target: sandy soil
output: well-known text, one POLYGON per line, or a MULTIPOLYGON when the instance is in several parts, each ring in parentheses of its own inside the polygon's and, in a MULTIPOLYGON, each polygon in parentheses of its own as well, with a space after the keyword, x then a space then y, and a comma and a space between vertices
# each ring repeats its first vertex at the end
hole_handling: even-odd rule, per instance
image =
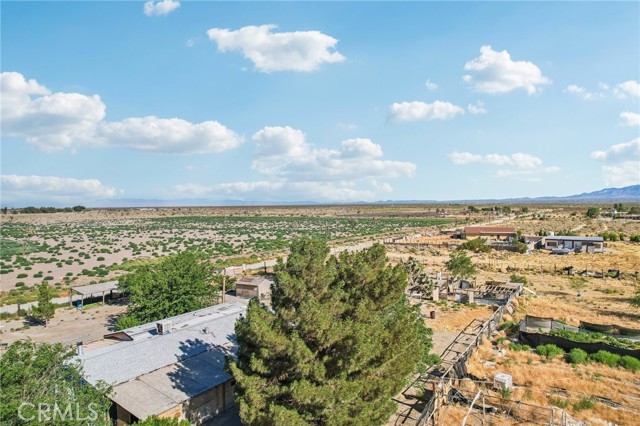
POLYGON ((0 337, 1 342, 10 344, 14 341, 27 338, 37 342, 61 343, 71 345, 75 344, 79 341, 87 342, 101 338, 105 334, 112 330, 112 326, 119 315, 125 312, 127 306, 106 304, 105 306, 93 306, 80 311, 75 308, 59 308, 56 312, 55 317, 49 322, 48 326, 30 324, 28 320, 22 319, 17 320, 3 321, 0 337))

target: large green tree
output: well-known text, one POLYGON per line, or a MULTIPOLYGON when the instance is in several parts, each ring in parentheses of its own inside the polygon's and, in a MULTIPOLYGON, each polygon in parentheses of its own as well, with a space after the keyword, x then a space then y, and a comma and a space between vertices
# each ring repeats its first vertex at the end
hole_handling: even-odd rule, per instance
POLYGON ((462 279, 466 279, 470 278, 476 274, 476 269, 472 262, 471 258, 462 250, 455 250, 451 252, 449 259, 445 264, 446 268, 456 277, 462 279))
POLYGON ((366 426, 383 424, 396 409, 392 397, 400 391, 411 373, 426 362, 431 348, 431 331, 425 327, 416 307, 409 306, 404 296, 407 276, 401 265, 389 267, 384 246, 376 245, 363 251, 327 258, 330 248, 321 240, 300 240, 293 243, 286 263, 280 261, 275 268, 275 280, 272 293, 272 310, 254 300, 250 302, 246 316, 236 323, 236 332, 239 348, 237 360, 229 363, 230 370, 237 382, 236 395, 242 421, 245 425, 265 426, 288 425, 366 426))
POLYGON ((30 315, 37 320, 43 322, 46 326, 51 318, 55 316, 56 305, 51 302, 55 294, 52 288, 45 282, 44 282, 38 286, 37 300, 39 305, 35 306, 32 306, 30 310, 30 315))
POLYGON ((168 317, 203 308, 214 304, 218 296, 218 288, 212 284, 214 272, 212 265, 205 261, 200 261, 194 253, 184 252, 164 259, 154 264, 142 266, 134 272, 120 279, 119 288, 129 294, 130 302, 127 312, 119 318, 117 325, 119 329, 127 328, 142 323, 155 321, 168 317))
POLYGON ((75 351, 60 344, 34 343, 25 339, 10 344, 0 359, 0 424, 10 426, 74 426, 87 425, 106 426, 110 424, 106 416, 111 403, 107 397, 110 389, 106 384, 99 384, 94 387, 83 382, 80 365, 71 361, 75 351))

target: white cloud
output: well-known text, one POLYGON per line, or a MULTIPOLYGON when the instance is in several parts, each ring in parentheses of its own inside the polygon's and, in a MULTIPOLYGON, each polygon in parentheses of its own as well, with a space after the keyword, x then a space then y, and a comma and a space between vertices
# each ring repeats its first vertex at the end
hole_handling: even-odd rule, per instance
POLYGON ((624 120, 622 124, 626 126, 640 126, 640 114, 632 112, 622 112, 621 114, 620 112, 620 117, 624 120))
POLYGON ((485 114, 487 111, 485 107, 483 102, 478 100, 475 104, 469 104, 467 107, 467 111, 472 114, 477 115, 481 114, 485 114))
POLYGON ((253 139, 256 144, 256 155, 251 167, 261 174, 273 177, 312 181, 360 180, 366 178, 392 178, 404 175, 411 176, 416 168, 414 163, 385 160, 380 159, 383 155, 382 148, 368 139, 350 139, 343 141, 339 149, 316 148, 307 142, 304 133, 299 130, 288 127, 265 127, 253 135, 253 139))
POLYGON ((370 190, 361 190, 355 189, 344 183, 320 182, 259 181, 250 182, 236 182, 207 185, 189 183, 174 186, 174 190, 182 196, 211 197, 232 197, 236 199, 248 199, 264 201, 332 201, 337 202, 360 201, 372 201, 376 198, 374 192, 370 190))
POLYGON ((52 93, 45 87, 34 80, 26 80, 22 74, 15 72, 2 72, 0 76, 0 94, 2 98, 2 134, 6 136, 23 137, 30 143, 44 150, 49 151, 67 148, 71 148, 78 143, 90 145, 94 143, 93 137, 97 124, 105 117, 105 106, 98 95, 88 96, 76 93, 52 93))
POLYGON ((636 138, 626 143, 615 144, 605 151, 593 151, 590 158, 604 163, 601 168, 604 180, 606 185, 612 187, 618 187, 632 185, 640 183, 640 138, 636 138))
POLYGON ((116 188, 105 186, 97 179, 80 179, 49 176, 36 176, 2 175, 0 179, 4 203, 11 202, 83 202, 91 199, 112 198, 116 196, 116 188))
POLYGON ((584 100, 592 100, 596 98, 601 98, 605 96, 604 92, 608 90, 608 85, 604 83, 598 83, 598 88, 602 91, 596 92, 589 92, 586 88, 579 86, 573 84, 566 87, 563 92, 575 95, 579 97, 584 100))
POLYGON ((384 154, 381 146, 366 138, 345 139, 337 149, 317 148, 308 142, 304 133, 299 130, 286 126, 284 127, 265 127, 254 134, 252 138, 256 145, 256 149, 252 168, 264 178, 259 180, 221 183, 209 185, 189 183, 173 187, 178 192, 191 195, 217 197, 221 196, 265 200, 309 200, 342 201, 373 200, 376 193, 392 191, 392 187, 385 180, 414 174, 416 167, 415 163, 387 160, 383 160, 384 154))
POLYGON ((2 98, 2 109, 1 120, 3 136, 22 137, 29 143, 45 151, 68 150, 74 151, 81 147, 98 147, 121 146, 141 151, 188 154, 214 153, 235 148, 243 142, 243 137, 215 121, 207 121, 200 123, 194 123, 178 118, 163 119, 151 116, 139 118, 129 118, 115 122, 104 121, 106 107, 98 95, 88 96, 76 93, 53 93, 35 80, 26 80, 22 74, 15 72, 5 72, 0 74, 0 94, 2 98))
POLYGON ((449 102, 437 101, 430 104, 418 101, 411 102, 393 103, 389 109, 389 118, 394 121, 401 122, 419 121, 442 120, 450 119, 460 114, 464 114, 464 109, 449 102))
POLYGON ((543 167, 543 161, 538 157, 530 154, 522 153, 515 153, 510 155, 506 155, 494 153, 484 155, 456 151, 447 155, 454 165, 465 165, 477 163, 501 167, 510 167, 497 170, 496 177, 505 178, 512 177, 528 181, 537 181, 541 179, 535 176, 544 173, 553 173, 557 172, 561 169, 556 166, 551 166, 543 167))
POLYGON ((531 62, 525 61, 513 61, 506 50, 499 52, 493 50, 489 44, 481 47, 480 56, 466 63, 464 69, 472 73, 463 77, 464 81, 468 83, 478 92, 493 94, 500 93, 507 93, 520 88, 524 89, 531 95, 541 90, 539 86, 552 83, 548 78, 542 75, 540 68, 531 62))
POLYGON ((640 97, 640 82, 633 80, 629 80, 619 84, 614 88, 614 95, 619 98, 625 98, 629 96, 634 97, 640 97))
POLYGON ((439 86, 436 83, 432 82, 429 78, 425 84, 426 89, 430 91, 432 91, 437 90, 439 86))
POLYGON ((346 58, 334 49, 339 40, 318 31, 303 31, 274 33, 275 25, 263 25, 259 26, 247 26, 234 31, 227 29, 213 28, 207 31, 208 38, 217 44, 219 52, 236 51, 242 51, 245 58, 252 61, 256 69, 262 72, 287 71, 309 72, 317 70, 323 63, 336 63, 343 62, 346 58))
POLYGON ((593 151, 590 158, 601 161, 606 160, 614 162, 619 162, 627 160, 630 158, 634 158, 640 161, 640 138, 636 138, 626 143, 615 144, 605 151, 593 151))
POLYGON ((169 0, 165 0, 157 1, 149 0, 144 5, 144 11, 145 15, 150 16, 155 16, 166 15, 172 12, 181 6, 180 1, 169 0))
POLYGON ((602 166, 602 172, 606 187, 621 187, 640 184, 640 162, 636 161, 625 161, 619 163, 602 166))
POLYGON ((194 154, 216 153, 238 147, 243 141, 242 137, 216 121, 207 121, 195 124, 178 118, 163 119, 152 116, 140 118, 129 118, 121 121, 101 123, 98 130, 98 137, 105 145, 114 146, 121 146, 142 151, 167 153, 194 154))

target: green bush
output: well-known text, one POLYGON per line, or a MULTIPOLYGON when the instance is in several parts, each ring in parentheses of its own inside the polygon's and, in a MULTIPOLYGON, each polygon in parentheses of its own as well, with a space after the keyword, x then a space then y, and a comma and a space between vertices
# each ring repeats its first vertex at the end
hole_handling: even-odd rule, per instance
POLYGON ((595 402, 592 398, 588 397, 582 397, 581 399, 573 404, 573 408, 575 411, 579 411, 592 408, 595 406, 595 402))
POLYGON ((590 355, 589 358, 594 361, 600 363, 613 367, 617 366, 621 360, 621 356, 616 354, 615 354, 602 350, 590 355))
POLYGON ((528 345, 524 344, 513 343, 513 342, 509 344, 509 349, 515 352, 526 351, 528 351, 532 348, 528 345))
POLYGON ((541 345, 536 347, 536 351, 540 356, 544 356, 548 359, 552 359, 562 354, 564 354, 564 350, 555 345, 551 344, 547 344, 545 345, 541 345))
POLYGON ((519 326, 518 323, 515 323, 511 321, 505 321, 500 327, 501 330, 504 330, 509 333, 518 331, 519 326))
POLYGON ((578 348, 573 348, 570 352, 568 356, 568 361, 572 364, 581 364, 586 363, 589 357, 587 353, 583 350, 578 348))
POLYGON ((619 363, 624 368, 635 372, 640 371, 640 360, 631 356, 626 355, 628 356, 622 356, 619 363))
POLYGON ((17 275, 17 279, 26 278, 28 277, 28 274, 24 273, 21 273, 17 275))

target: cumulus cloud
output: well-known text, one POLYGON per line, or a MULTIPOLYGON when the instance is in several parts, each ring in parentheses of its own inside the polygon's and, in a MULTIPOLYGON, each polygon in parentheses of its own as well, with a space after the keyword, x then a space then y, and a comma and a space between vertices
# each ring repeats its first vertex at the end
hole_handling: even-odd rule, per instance
POLYGON ((640 82, 633 80, 629 80, 619 84, 614 88, 614 95, 619 98, 636 97, 640 97, 640 82))
POLYGON ((455 151, 447 155, 454 165, 483 164, 501 167, 496 173, 496 177, 505 178, 509 177, 522 178, 523 180, 532 181, 531 177, 540 173, 553 173, 557 172, 561 169, 556 166, 543 166, 543 160, 536 156, 525 153, 516 153, 509 155, 499 154, 495 153, 482 155, 466 152, 455 151))
POLYGON ((235 30, 213 28, 207 31, 208 38, 217 44, 219 52, 241 51, 246 59, 252 61, 256 69, 262 72, 290 71, 305 72, 316 71, 323 63, 336 63, 343 62, 346 58, 335 49, 339 40, 318 31, 272 32, 278 27, 274 25, 262 25, 260 26, 248 26, 235 30))
POLYGON ((414 163, 383 159, 384 153, 381 146, 365 138, 346 139, 336 149, 317 148, 306 140, 306 136, 302 131, 287 126, 281 127, 264 127, 254 134, 252 138, 256 145, 255 156, 251 167, 264 178, 259 180, 222 183, 207 185, 189 183, 175 186, 174 189, 182 194, 217 197, 222 196, 268 200, 310 200, 343 201, 372 200, 377 193, 391 191, 393 187, 385 180, 405 176, 412 176, 417 168, 414 163))
POLYGON ((46 151, 73 147, 77 143, 90 145, 96 143, 93 139, 97 125, 105 117, 105 106, 98 95, 88 96, 76 93, 53 93, 35 80, 26 80, 22 74, 15 72, 2 72, 0 76, 0 92, 2 99, 2 134, 6 136, 23 137, 30 143, 46 151))
POLYGON ((169 0, 165 0, 157 1, 149 0, 144 5, 144 11, 145 15, 150 16, 155 16, 166 15, 172 12, 181 6, 180 1, 169 0))
POLYGON ((543 76, 540 68, 530 61, 512 61, 510 54, 506 50, 499 52, 493 50, 491 46, 485 45, 480 48, 480 56, 466 63, 464 69, 473 74, 468 74, 462 77, 473 89, 479 92, 492 94, 507 93, 517 89, 524 89, 530 95, 540 91, 540 86, 552 83, 547 77, 543 76))
POLYGON ((288 127, 265 127, 253 135, 253 139, 256 144, 256 156, 252 164, 253 169, 264 175, 295 180, 317 181, 358 180, 365 178, 394 178, 404 175, 411 176, 417 167, 413 163, 379 159, 383 156, 382 148, 368 139, 349 139, 342 142, 340 148, 336 149, 316 148, 306 141, 304 133, 299 130, 288 127))
POLYGON ((485 114, 487 111, 482 101, 478 101, 474 104, 469 104, 467 107, 467 111, 472 114, 474 115, 485 114))
POLYGON ((418 101, 411 102, 393 103, 389 109, 389 118, 394 121, 400 122, 443 120, 454 118, 457 115, 464 114, 464 109, 449 102, 440 101, 436 101, 430 104, 418 101))
POLYGON ((622 125, 629 126, 640 126, 640 114, 632 112, 623 112, 619 114, 621 115, 620 116, 623 121, 622 125))
POLYGON ((640 138, 636 138, 628 142, 613 145, 605 151, 596 151, 592 152, 591 157, 593 159, 602 161, 606 160, 614 162, 618 162, 633 158, 640 161, 640 138))
POLYGON ((128 118, 122 121, 110 122, 104 120, 106 107, 98 95, 88 96, 76 93, 53 93, 35 80, 26 80, 22 74, 15 72, 5 72, 0 74, 0 93, 2 97, 2 113, 1 120, 3 136, 22 137, 29 143, 45 151, 68 150, 74 151, 81 147, 99 147, 120 146, 142 151, 170 153, 192 154, 215 153, 235 148, 243 142, 243 137, 215 121, 207 121, 200 123, 193 123, 177 118, 164 119, 151 116, 139 118, 128 118))
POLYGON ((604 181, 607 186, 616 187, 632 185, 640 183, 640 138, 636 138, 628 142, 613 145, 606 150, 595 151, 591 153, 591 158, 603 163, 601 169, 604 181))
POLYGON ((243 141, 242 137, 216 121, 207 121, 200 123, 193 123, 177 118, 163 119, 152 116, 140 118, 130 118, 116 122, 105 122, 100 125, 98 131, 98 138, 105 144, 111 146, 122 146, 142 151, 167 153, 194 154, 216 153, 238 147, 243 141))
POLYGON ((116 189, 102 184, 98 179, 80 179, 51 176, 38 176, 2 175, 0 178, 4 202, 27 201, 50 202, 80 202, 92 199, 112 198, 116 196, 116 189))

